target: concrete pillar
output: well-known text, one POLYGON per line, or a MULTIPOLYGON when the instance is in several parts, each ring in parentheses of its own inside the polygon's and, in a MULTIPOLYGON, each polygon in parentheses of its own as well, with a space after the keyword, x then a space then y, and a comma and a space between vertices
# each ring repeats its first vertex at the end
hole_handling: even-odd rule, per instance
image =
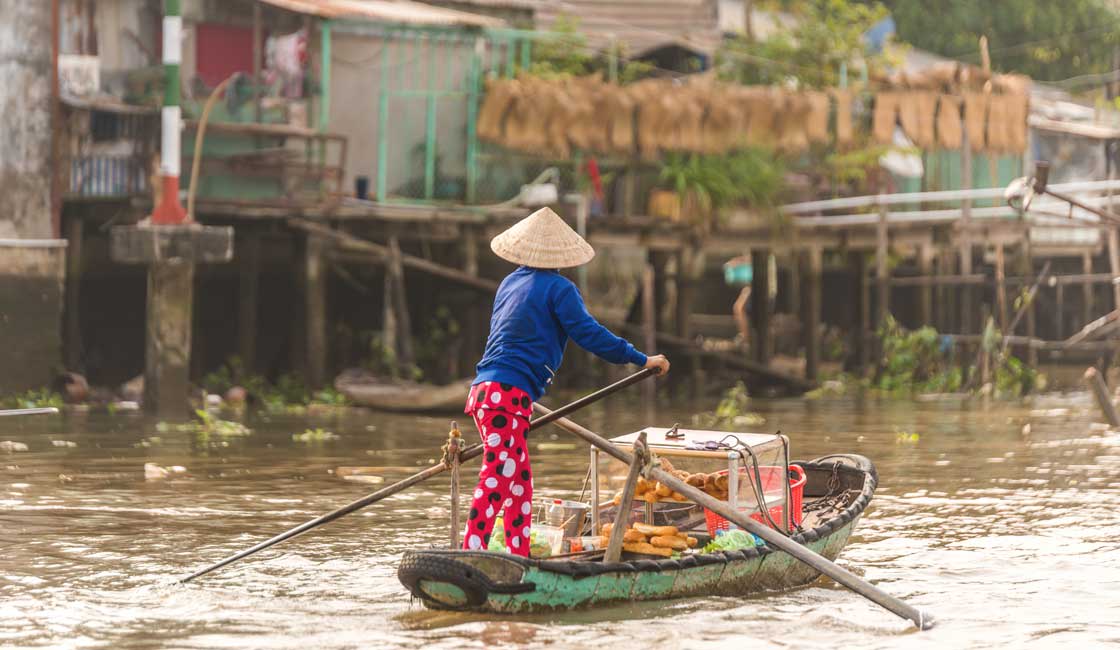
POLYGON ((187 411, 187 391, 190 371, 194 268, 197 263, 230 261, 233 253, 233 227, 147 225, 114 227, 110 234, 110 257, 118 263, 145 264, 149 266, 146 322, 144 407, 147 411, 162 417, 183 416, 187 411))
POLYGON ((185 414, 188 395, 192 323, 194 264, 189 261, 179 259, 154 263, 149 267, 147 295, 144 402, 146 409, 161 416, 180 416, 185 414))

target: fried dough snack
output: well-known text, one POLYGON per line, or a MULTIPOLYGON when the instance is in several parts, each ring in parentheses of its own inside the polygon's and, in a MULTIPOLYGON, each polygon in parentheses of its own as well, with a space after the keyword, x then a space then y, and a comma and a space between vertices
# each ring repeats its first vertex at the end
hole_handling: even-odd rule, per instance
POLYGON ((674 526, 655 526, 640 522, 638 522, 632 525, 632 529, 649 536, 677 536, 680 530, 674 526))
POLYGON ((651 555, 657 555, 665 557, 671 557, 674 549, 656 547, 648 543, 641 543, 623 544, 623 550, 635 553, 651 555))
POLYGON ((686 550, 689 547, 686 538, 675 536, 655 536, 650 538, 649 543, 653 546, 661 548, 667 548, 680 551, 686 550))

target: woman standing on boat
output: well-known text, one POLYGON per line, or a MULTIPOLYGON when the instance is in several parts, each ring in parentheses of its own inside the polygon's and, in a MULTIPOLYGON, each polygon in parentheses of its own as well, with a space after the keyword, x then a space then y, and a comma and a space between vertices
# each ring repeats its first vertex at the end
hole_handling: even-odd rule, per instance
POLYGON ((480 433, 485 449, 478 485, 474 492, 463 545, 464 549, 486 549, 496 517, 502 511, 506 546, 510 553, 526 557, 529 553, 533 484, 526 435, 533 402, 543 395, 560 365, 568 338, 608 362, 658 369, 660 374, 668 372, 670 364, 663 355, 647 356, 597 322, 588 312, 577 287, 557 270, 587 264, 595 254, 591 246, 549 208, 542 208, 495 237, 490 244, 495 255, 520 266, 503 280, 496 294, 487 344, 464 410, 471 415, 480 433))

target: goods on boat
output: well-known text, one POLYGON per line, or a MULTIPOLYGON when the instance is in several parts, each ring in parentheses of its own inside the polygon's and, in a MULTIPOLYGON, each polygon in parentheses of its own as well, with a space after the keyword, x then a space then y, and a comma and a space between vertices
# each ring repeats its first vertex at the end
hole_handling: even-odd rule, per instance
MULTIPOLYGON (((696 537, 691 537, 674 526, 656 526, 640 522, 636 522, 626 529, 623 534, 623 550, 631 553, 671 557, 675 551, 682 551, 696 546, 698 541, 696 537)), ((614 524, 604 524, 602 530, 603 537, 609 537, 614 524)))
MULTIPOLYGON (((692 503, 640 502, 621 522, 616 504, 598 504, 598 478, 592 478, 592 520, 583 536, 567 538, 571 554, 544 559, 522 558, 502 552, 423 550, 405 552, 397 574, 403 585, 428 608, 517 613, 586 607, 622 601, 653 600, 696 595, 737 595, 787 589, 812 583, 821 573, 745 531, 739 529, 707 531, 704 509, 692 503), (615 525, 624 525, 622 561, 605 563, 602 552, 615 525), (655 510, 659 505, 680 509, 673 524, 656 518, 655 510)), ((726 486, 712 486, 720 493, 726 488, 730 505, 771 515, 768 525, 788 532, 791 539, 830 560, 837 558, 874 494, 878 478, 869 459, 853 455, 833 455, 812 461, 787 463, 788 440, 762 434, 735 434, 739 443, 750 446, 749 457, 724 447, 702 451, 690 450, 663 435, 671 430, 647 429, 650 449, 657 454, 664 470, 665 455, 688 460, 677 464, 730 463, 726 486), (788 489, 775 491, 765 478, 763 468, 791 466, 790 482, 800 486, 799 499, 792 499, 788 489), (781 494, 777 512, 766 497, 781 494), (743 489, 755 491, 755 502, 742 498, 743 489), (798 515, 784 512, 786 504, 799 507, 798 515)), ((617 445, 627 444, 628 436, 613 439, 617 445)), ((606 478, 607 486, 618 478, 617 471, 606 478)), ((686 432, 693 437, 716 432, 686 432)))
MULTIPOLYGON (((537 559, 547 558, 559 554, 562 549, 564 538, 562 529, 545 524, 533 524, 530 530, 530 557, 537 559)), ((505 536, 503 518, 499 515, 496 519, 492 534, 486 549, 491 552, 505 552, 505 536)))
POLYGON ((334 387, 356 405, 387 411, 408 412, 456 412, 462 410, 471 383, 470 379, 459 380, 447 385, 439 385, 378 377, 367 371, 351 369, 340 374, 334 383, 334 387))

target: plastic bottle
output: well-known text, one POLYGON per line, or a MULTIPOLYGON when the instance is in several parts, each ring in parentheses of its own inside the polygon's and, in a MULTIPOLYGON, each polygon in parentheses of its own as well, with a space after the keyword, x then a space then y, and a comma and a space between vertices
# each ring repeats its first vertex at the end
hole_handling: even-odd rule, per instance
POLYGON ((546 508, 545 519, 548 525, 559 527, 563 527, 566 516, 566 510, 561 499, 554 499, 548 503, 546 508))

